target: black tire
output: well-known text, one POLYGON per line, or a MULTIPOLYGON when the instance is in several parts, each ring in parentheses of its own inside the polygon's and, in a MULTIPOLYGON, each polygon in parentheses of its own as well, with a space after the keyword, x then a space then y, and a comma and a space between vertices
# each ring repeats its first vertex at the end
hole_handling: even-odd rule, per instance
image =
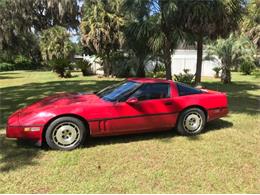
POLYGON ((200 134, 203 130, 205 126, 206 121, 206 117, 204 111, 198 108, 190 108, 185 110, 180 114, 177 125, 177 130, 181 135, 185 135, 187 136, 200 134))
POLYGON ((86 138, 87 134, 87 129, 82 121, 76 118, 72 117, 60 117, 53 121, 47 128, 45 136, 46 140, 47 143, 50 148, 58 150, 66 150, 64 151, 72 150, 82 145, 84 142, 86 138))

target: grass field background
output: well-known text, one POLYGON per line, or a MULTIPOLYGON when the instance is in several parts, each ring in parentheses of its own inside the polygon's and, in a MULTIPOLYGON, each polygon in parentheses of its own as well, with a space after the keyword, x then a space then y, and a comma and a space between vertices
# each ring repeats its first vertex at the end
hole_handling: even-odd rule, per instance
POLYGON ((51 72, 13 71, 15 72, 0 72, 1 123, 0 134, 0 193, 260 193, 260 79, 259 75, 244 76, 239 73, 233 73, 233 84, 223 85, 216 78, 203 78, 203 84, 206 88, 228 92, 230 114, 226 117, 209 123, 206 127, 205 133, 194 137, 185 137, 177 135, 176 131, 101 138, 89 138, 84 147, 70 152, 54 151, 44 148, 38 148, 32 145, 5 138, 4 125, 8 116, 17 109, 54 93, 61 92, 95 91, 118 81, 118 79, 98 78, 94 76, 88 77, 83 77, 78 73, 73 73, 74 77, 69 79, 61 79, 51 72))

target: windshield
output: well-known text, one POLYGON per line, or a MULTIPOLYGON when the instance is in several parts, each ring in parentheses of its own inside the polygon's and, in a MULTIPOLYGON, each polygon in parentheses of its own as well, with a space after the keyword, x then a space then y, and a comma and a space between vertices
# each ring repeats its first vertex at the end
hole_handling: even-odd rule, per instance
POLYGON ((142 84, 135 82, 130 81, 126 81, 124 82, 107 87, 104 89, 96 93, 96 95, 105 100, 112 101, 118 101, 122 99, 124 97, 132 92, 140 86, 142 84))

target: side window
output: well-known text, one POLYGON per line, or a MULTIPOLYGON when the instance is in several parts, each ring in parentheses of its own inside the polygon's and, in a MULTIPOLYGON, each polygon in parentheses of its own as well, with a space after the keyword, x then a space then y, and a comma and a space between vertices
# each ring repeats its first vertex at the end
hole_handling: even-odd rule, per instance
POLYGON ((203 93, 201 90, 194 88, 191 87, 187 85, 180 83, 176 83, 179 95, 180 96, 190 95, 194 94, 198 94, 203 93))
POLYGON ((170 88, 169 84, 165 83, 156 83, 152 84, 145 84, 142 86, 129 97, 135 97, 140 101, 144 100, 157 99, 167 98, 170 97, 170 88))

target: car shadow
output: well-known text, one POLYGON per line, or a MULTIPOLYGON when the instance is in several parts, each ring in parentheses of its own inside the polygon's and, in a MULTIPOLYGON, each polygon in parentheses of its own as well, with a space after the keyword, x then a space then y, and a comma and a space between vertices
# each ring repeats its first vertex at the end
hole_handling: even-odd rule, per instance
MULTIPOLYGON (((173 130, 161 132, 156 132, 137 134, 125 135, 113 136, 105 137, 101 137, 91 138, 93 137, 88 138, 84 146, 85 147, 94 147, 100 145, 107 145, 123 143, 135 142, 155 139, 153 140, 158 140, 165 143, 171 142, 171 139, 174 137, 181 136, 177 133, 177 129, 173 129, 173 130)), ((223 130, 226 128, 232 127, 233 123, 230 122, 222 119, 218 119, 207 123, 207 124, 203 133, 195 136, 188 136, 185 138, 192 140, 199 140, 202 134, 206 134, 215 131, 219 130, 223 130)))
POLYGON ((15 140, 6 139, 5 134, 1 133, 3 134, 0 134, 0 172, 8 172, 12 170, 17 170, 15 169, 21 168, 25 166, 34 165, 38 163, 35 160, 40 153, 42 152, 41 149, 36 147, 32 144, 28 142, 22 142, 15 140))
MULTIPOLYGON (((27 166, 32 166, 37 165, 36 159, 43 153, 50 150, 45 144, 41 147, 36 147, 33 143, 25 141, 21 141, 6 139, 4 133, 0 133, 0 172, 7 172, 21 168, 27 166)), ((81 149, 86 149, 102 145, 120 144, 133 142, 137 142, 147 140, 157 140, 163 143, 168 143, 172 142, 174 137, 180 136, 174 128, 172 131, 158 132, 137 134, 125 135, 105 137, 101 137, 95 138, 89 137, 86 142, 81 149)), ((218 130, 223 130, 232 126, 233 123, 220 119, 208 123, 203 134, 206 134, 218 130)), ((200 140, 202 134, 197 136, 189 136, 186 138, 193 141, 196 140, 200 140)))
MULTIPOLYGON (((73 92, 96 91, 119 81, 105 80, 86 80, 82 79, 77 81, 68 80, 58 81, 53 81, 42 83, 33 83, 15 86, 1 88, 0 125, 4 126, 9 115, 16 110, 22 107, 32 103, 44 97, 61 92, 73 92)), ((32 166, 37 164, 36 160, 42 152, 43 153, 49 148, 44 147, 42 149, 34 146, 30 143, 6 139, 5 134, 0 132, 0 172, 6 172, 28 166, 32 166)), ((210 89, 222 91, 228 93, 229 107, 231 113, 240 113, 254 115, 260 114, 258 105, 260 97, 249 92, 259 89, 259 86, 246 82, 238 82, 225 85, 219 84, 219 82, 205 83, 205 87, 210 89)), ((94 147, 100 145, 107 145, 121 143, 137 142, 139 141, 155 139, 165 143, 171 142, 173 137, 180 136, 176 133, 176 129, 172 131, 137 134, 111 137, 89 138, 83 148, 94 147)), ((208 123, 205 129, 205 134, 219 130, 224 130, 234 125, 232 123, 223 119, 219 119, 208 123)), ((193 141, 200 140, 203 135, 196 136, 190 136, 186 139, 193 141)), ((1 74, 2 78, 7 77, 5 74, 1 74)))

